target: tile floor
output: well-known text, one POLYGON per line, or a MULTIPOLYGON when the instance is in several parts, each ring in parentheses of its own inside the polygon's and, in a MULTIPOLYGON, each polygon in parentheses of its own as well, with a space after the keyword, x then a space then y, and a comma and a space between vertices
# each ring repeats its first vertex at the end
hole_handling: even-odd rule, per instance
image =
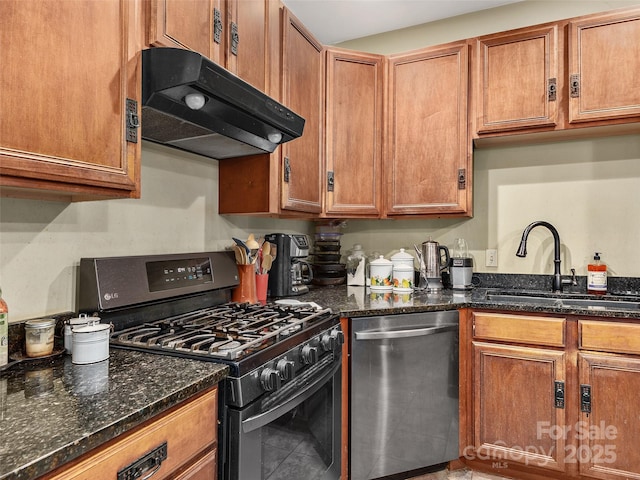
POLYGON ((467 469, 459 469, 457 470, 444 470, 437 472, 423 475, 409 479, 407 480, 503 480, 507 478, 467 469))

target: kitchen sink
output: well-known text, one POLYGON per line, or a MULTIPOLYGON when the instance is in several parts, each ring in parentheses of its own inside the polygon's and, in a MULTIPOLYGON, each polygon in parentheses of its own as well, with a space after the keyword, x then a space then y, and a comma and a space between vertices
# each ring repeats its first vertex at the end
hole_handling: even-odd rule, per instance
POLYGON ((502 292, 500 293, 487 293, 486 300, 501 303, 529 304, 554 307, 565 307, 569 308, 573 307, 596 310, 603 310, 607 309, 618 310, 640 310, 640 299, 633 297, 633 299, 622 297, 600 298, 584 298, 584 296, 573 296, 570 294, 555 294, 549 293, 529 294, 507 293, 502 292))

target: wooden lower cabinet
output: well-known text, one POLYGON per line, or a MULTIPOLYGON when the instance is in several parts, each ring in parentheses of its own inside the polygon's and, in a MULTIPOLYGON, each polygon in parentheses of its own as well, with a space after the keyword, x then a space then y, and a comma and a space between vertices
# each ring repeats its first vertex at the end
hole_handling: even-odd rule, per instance
POLYGON ((589 388, 590 400, 589 413, 581 411, 579 424, 580 430, 577 434, 579 443, 573 456, 580 466, 580 473, 590 477, 608 480, 621 479, 640 479, 640 410, 638 406, 637 396, 640 391, 640 359, 623 356, 593 353, 580 353, 577 358, 581 389, 589 388))
POLYGON ((518 479, 568 478, 613 480, 640 479, 640 411, 637 400, 640 389, 640 319, 566 318, 551 315, 473 312, 466 317, 466 327, 460 332, 470 332, 460 340, 467 344, 471 359, 461 374, 463 395, 468 397, 461 404, 466 406, 461 424, 466 431, 461 432, 461 459, 471 467, 518 479), (465 376, 472 386, 465 388, 465 376))
POLYGON ((551 429, 565 429, 565 410, 557 407, 554 402, 554 391, 556 382, 565 382, 565 352, 539 348, 498 345, 474 342, 473 346, 474 362, 474 437, 475 455, 479 458, 496 459, 498 468, 506 468, 512 463, 538 467, 563 472, 565 446, 563 436, 545 434, 551 429))
POLYGON ((112 480, 118 478, 118 473, 142 459, 147 458, 140 476, 134 478, 148 478, 154 469, 158 469, 152 475, 154 480, 170 478, 184 480, 215 480, 217 476, 217 386, 196 398, 188 401, 148 421, 131 432, 119 436, 102 446, 42 477, 41 480, 112 480), (167 456, 158 465, 149 457, 160 457, 167 456))

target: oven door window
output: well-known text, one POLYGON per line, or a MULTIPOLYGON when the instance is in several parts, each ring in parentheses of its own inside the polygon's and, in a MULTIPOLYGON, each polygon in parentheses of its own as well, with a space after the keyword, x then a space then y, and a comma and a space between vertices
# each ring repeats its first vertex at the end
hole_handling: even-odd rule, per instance
POLYGON ((315 370, 315 375, 297 378, 266 398, 242 410, 229 410, 229 440, 228 451, 230 455, 227 478, 231 480, 286 480, 296 479, 315 480, 337 480, 340 476, 340 412, 341 400, 340 361, 315 370))

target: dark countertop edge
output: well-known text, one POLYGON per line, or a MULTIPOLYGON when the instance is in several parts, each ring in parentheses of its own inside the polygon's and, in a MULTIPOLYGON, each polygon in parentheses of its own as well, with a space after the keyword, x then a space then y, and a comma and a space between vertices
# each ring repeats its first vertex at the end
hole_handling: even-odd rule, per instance
POLYGON ((594 310, 576 307, 557 307, 536 305, 523 303, 517 304, 500 303, 494 302, 471 301, 452 304, 447 303, 380 309, 364 309, 354 310, 344 309, 336 311, 341 317, 348 318, 385 315, 406 314, 434 311, 456 310, 467 308, 482 310, 496 310, 526 313, 552 314, 557 315, 591 317, 599 317, 622 319, 640 319, 640 311, 636 312, 628 310, 618 310, 612 309, 594 310))
POLYGON ((128 433, 143 423, 216 385, 225 378, 229 371, 229 366, 218 364, 220 369, 189 385, 151 403, 144 408, 133 413, 103 428, 58 449, 53 451, 48 455, 39 458, 12 471, 0 476, 0 480, 32 480, 52 472, 64 465, 75 460, 90 451, 121 435, 128 433), (83 446, 78 448, 79 443, 83 446))

